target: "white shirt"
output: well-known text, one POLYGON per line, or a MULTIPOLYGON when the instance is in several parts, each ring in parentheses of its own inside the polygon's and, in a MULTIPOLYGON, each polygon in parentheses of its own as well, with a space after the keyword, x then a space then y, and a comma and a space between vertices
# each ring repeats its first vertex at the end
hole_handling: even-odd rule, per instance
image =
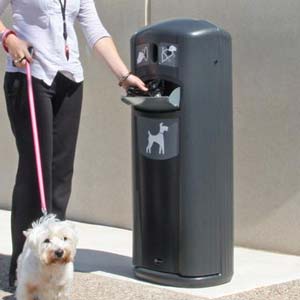
MULTIPOLYGON (((13 28, 18 37, 29 42, 34 47, 34 58, 31 67, 33 76, 42 80, 49 86, 59 70, 71 74, 74 81, 79 82, 83 81, 83 70, 79 58, 79 53, 77 37, 74 27, 74 22, 78 19, 89 46, 93 48, 94 44, 100 39, 106 36, 110 36, 102 24, 98 16, 95 5, 94 0, 66 0, 66 20, 68 37, 67 41, 70 51, 70 57, 67 61, 65 54, 65 42, 63 36, 63 19, 59 0, 0 0, 0 17, 10 2, 12 8, 13 28)), ((25 68, 17 68, 12 65, 12 58, 8 55, 6 71, 11 72, 25 72, 25 68)))

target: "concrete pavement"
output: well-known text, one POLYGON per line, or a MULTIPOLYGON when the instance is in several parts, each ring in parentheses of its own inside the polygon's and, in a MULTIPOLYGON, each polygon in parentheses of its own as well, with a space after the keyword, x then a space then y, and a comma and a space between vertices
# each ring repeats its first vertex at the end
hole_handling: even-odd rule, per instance
MULTIPOLYGON (((216 287, 197 289, 190 289, 165 287, 147 283, 135 279, 132 272, 131 259, 131 249, 132 239, 131 231, 96 225, 74 222, 79 232, 79 242, 75 265, 75 279, 72 299, 108 299, 112 300, 119 299, 125 300, 130 299, 149 299, 200 300, 209 299, 236 300, 259 299, 285 300, 300 299, 300 257, 241 248, 235 248, 235 275, 230 283, 216 287)), ((9 261, 9 255, 11 251, 10 240, 10 211, 0 211, 0 299, 7 300, 12 300, 13 298, 7 287, 7 272, 9 261)))

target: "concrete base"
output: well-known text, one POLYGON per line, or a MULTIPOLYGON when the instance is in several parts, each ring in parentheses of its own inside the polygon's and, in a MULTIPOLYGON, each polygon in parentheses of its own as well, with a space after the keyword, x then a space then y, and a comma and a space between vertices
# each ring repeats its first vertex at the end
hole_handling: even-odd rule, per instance
POLYGON ((195 288, 210 287, 220 285, 229 282, 233 276, 225 277, 220 274, 216 274, 208 276, 198 277, 186 277, 175 274, 159 272, 139 267, 134 267, 134 273, 137 278, 143 280, 158 284, 169 286, 178 287, 191 288, 195 288))

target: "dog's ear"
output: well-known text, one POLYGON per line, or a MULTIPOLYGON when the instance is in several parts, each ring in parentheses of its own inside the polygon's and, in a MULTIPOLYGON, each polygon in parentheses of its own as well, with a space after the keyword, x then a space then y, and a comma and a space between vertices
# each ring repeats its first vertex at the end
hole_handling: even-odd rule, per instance
POLYGON ((65 221, 60 221, 60 224, 64 227, 69 228, 74 230, 76 228, 75 224, 74 224, 71 222, 67 220, 63 220, 65 221))
POLYGON ((32 230, 33 229, 29 229, 25 231, 23 231, 23 235, 27 238, 30 234, 30 233, 32 230))
POLYGON ((72 238, 76 245, 77 245, 78 241, 78 234, 79 236, 77 228, 75 224, 69 221, 63 221, 60 223, 65 224, 63 225, 67 227, 65 228, 68 228, 72 238))

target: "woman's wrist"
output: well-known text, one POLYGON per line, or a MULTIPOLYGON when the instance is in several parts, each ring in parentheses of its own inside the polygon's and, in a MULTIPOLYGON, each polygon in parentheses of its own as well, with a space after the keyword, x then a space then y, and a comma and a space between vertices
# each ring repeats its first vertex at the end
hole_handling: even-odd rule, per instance
POLYGON ((9 29, 5 29, 3 33, 2 32, 1 37, 2 45, 4 49, 7 53, 9 52, 7 44, 7 40, 10 35, 12 35, 16 36, 16 34, 13 30, 9 29))
POLYGON ((126 81, 131 74, 132 76, 132 72, 130 71, 127 72, 119 78, 119 82, 118 84, 121 88, 123 85, 125 81, 126 83, 126 81))

